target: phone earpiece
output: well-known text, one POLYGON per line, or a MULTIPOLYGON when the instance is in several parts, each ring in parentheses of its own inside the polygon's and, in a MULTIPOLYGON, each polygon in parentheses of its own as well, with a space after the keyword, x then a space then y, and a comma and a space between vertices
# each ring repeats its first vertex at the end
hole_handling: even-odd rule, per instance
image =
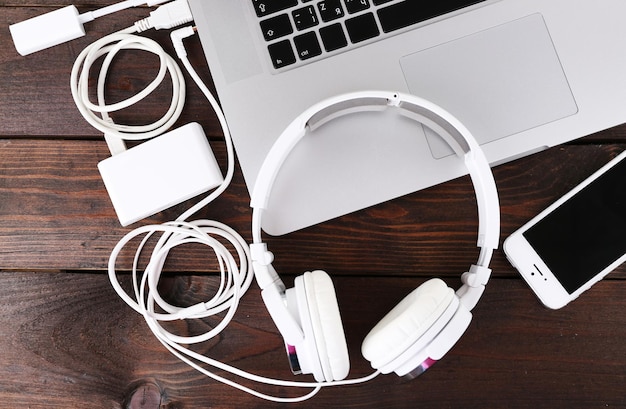
POLYGON ((415 377, 422 373, 444 355, 456 342, 466 330, 471 319, 471 314, 460 302, 454 291, 441 280, 436 278, 425 282, 409 294, 376 325, 365 338, 362 345, 362 355, 370 362, 372 367, 383 373, 395 372, 401 376, 415 377))
POLYGON ((349 371, 349 356, 335 291, 332 281, 328 274, 318 270, 296 277, 294 287, 286 291, 288 309, 295 315, 301 324, 304 335, 303 341, 297 345, 287 346, 293 373, 313 374, 317 382, 341 380, 347 376, 349 371))

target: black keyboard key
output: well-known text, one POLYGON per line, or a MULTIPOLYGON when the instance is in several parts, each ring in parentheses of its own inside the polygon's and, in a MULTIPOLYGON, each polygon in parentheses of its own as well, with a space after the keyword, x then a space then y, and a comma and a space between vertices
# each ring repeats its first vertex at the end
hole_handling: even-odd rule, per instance
POLYGON ((264 37, 266 41, 270 41, 291 34, 293 30, 288 14, 282 14, 277 16, 264 20, 260 22, 260 26, 264 37))
POLYGON ((343 17, 345 14, 340 0, 321 0, 317 5, 320 16, 323 22, 327 22, 343 17))
POLYGON ((440 0, 429 2, 418 2, 414 0, 407 0, 402 2, 385 7, 378 10, 378 15, 383 31, 387 33, 436 17, 485 1, 486 0, 440 0))
POLYGON ((346 30, 348 31, 348 35, 352 43, 358 43, 375 37, 380 34, 376 21, 372 13, 368 13, 345 20, 346 30))
POLYGON ((281 11, 294 6, 298 5, 298 0, 252 0, 253 5, 256 13, 258 17, 263 17, 276 12, 281 11))
POLYGON ((293 18, 296 29, 300 31, 306 29, 316 26, 319 22, 317 15, 313 6, 308 6, 303 8, 295 10, 292 13, 293 18))
POLYGON ((394 1, 392 0, 373 0, 373 4, 375 5, 379 5, 387 3, 391 1, 394 1))
POLYGON ((270 54, 274 68, 278 69, 296 63, 296 58, 294 52, 289 40, 285 40, 268 46, 268 50, 270 54))
MULTIPOLYGON (((356 13, 367 9, 370 7, 369 0, 343 0, 345 1, 345 5, 348 12, 350 14, 356 13)), ((411 0, 414 1, 416 0, 411 0)))
POLYGON ((347 46, 348 44, 347 40, 345 36, 344 31, 340 23, 336 23, 322 28, 319 31, 324 49, 328 52, 334 51, 347 46))
POLYGON ((298 55, 301 60, 304 60, 320 55, 322 52, 320 45, 315 32, 311 32, 294 37, 294 42, 298 55))

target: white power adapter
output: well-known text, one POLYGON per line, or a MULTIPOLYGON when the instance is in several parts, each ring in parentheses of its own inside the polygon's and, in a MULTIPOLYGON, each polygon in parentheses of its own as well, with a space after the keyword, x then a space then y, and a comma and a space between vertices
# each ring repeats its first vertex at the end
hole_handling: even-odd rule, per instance
POLYGON ((224 179, 202 128, 198 123, 190 123, 102 161, 97 165, 116 212, 122 226, 126 226, 207 191, 220 185, 224 179))
POLYGON ((9 27, 16 48, 19 53, 24 56, 74 39, 84 36, 85 32, 79 13, 76 7, 72 5, 11 25, 9 27))

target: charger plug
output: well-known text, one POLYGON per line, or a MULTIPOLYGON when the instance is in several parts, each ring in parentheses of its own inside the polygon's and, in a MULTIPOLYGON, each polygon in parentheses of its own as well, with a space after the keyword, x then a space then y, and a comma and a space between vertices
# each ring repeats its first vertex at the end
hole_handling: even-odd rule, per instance
POLYGON ((122 226, 126 226, 196 196, 220 185, 224 179, 202 128, 198 123, 190 123, 102 161, 97 165, 116 212, 122 226))

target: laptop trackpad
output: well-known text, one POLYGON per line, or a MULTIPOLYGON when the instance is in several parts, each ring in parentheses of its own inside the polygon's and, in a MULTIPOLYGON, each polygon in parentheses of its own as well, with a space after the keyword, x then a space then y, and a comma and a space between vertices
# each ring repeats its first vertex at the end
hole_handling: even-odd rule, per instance
MULTIPOLYGON (((544 21, 540 14, 535 14, 428 49, 401 58, 400 62, 410 91, 414 94, 437 103, 449 111, 468 127, 481 144, 487 143, 575 114, 577 107, 544 21)), ((437 159, 452 154, 451 150, 439 137, 430 135, 428 139, 433 154, 437 159)))

